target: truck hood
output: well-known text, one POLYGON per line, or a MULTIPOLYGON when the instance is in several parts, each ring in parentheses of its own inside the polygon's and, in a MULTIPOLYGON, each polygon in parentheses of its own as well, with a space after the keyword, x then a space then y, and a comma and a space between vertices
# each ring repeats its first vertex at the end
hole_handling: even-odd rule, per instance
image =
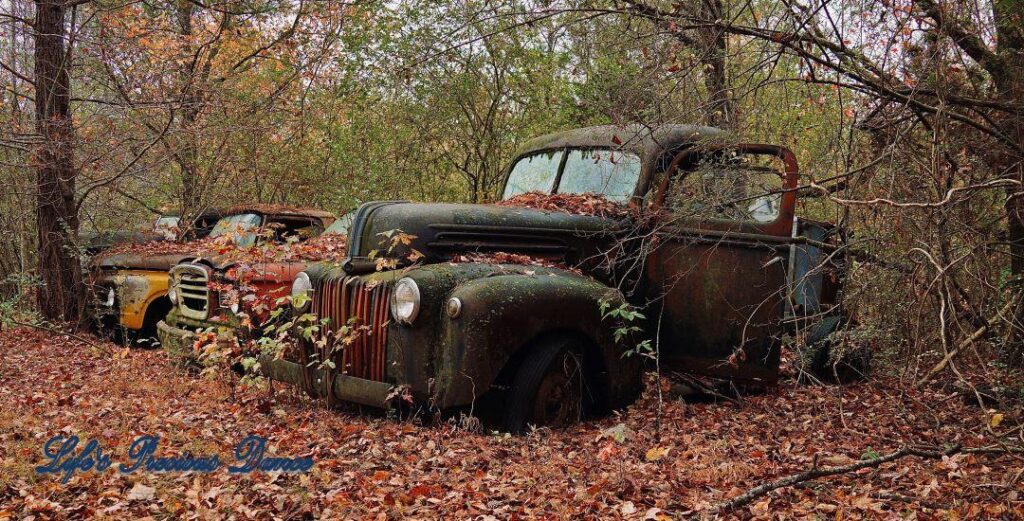
POLYGON ((123 253, 96 257, 92 263, 94 267, 105 270, 124 269, 131 269, 161 271, 166 271, 175 265, 183 261, 196 258, 195 254, 168 254, 154 255, 123 253))
POLYGON ((251 282, 280 283, 290 283, 300 271, 304 270, 310 261, 293 261, 271 262, 241 263, 235 259, 231 259, 226 256, 217 256, 209 258, 204 258, 202 262, 210 266, 213 271, 221 273, 226 280, 235 280, 240 276, 251 282))
POLYGON ((354 218, 349 241, 350 258, 346 263, 346 271, 361 272, 376 269, 381 258, 393 261, 400 266, 414 262, 427 263, 446 262, 456 255, 469 253, 504 252, 522 254, 548 259, 570 265, 577 265, 599 253, 627 227, 630 222, 607 218, 525 208, 478 204, 414 203, 389 201, 366 203, 359 208, 354 218))

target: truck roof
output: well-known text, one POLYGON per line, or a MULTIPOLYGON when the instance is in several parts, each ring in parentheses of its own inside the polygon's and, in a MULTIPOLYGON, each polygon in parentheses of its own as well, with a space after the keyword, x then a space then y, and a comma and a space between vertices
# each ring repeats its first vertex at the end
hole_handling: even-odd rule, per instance
POLYGON ((639 124, 605 125, 581 128, 548 134, 532 139, 521 149, 520 155, 537 151, 564 148, 605 148, 630 150, 642 156, 674 149, 680 145, 708 140, 719 140, 727 135, 726 131, 717 128, 684 124, 668 124, 656 126, 650 126, 639 124))
POLYGON ((336 219, 335 215, 330 212, 314 208, 293 206, 281 204, 259 203, 247 203, 234 206, 222 212, 223 215, 228 215, 246 213, 251 213, 267 215, 295 216, 319 218, 324 221, 327 226, 336 219))

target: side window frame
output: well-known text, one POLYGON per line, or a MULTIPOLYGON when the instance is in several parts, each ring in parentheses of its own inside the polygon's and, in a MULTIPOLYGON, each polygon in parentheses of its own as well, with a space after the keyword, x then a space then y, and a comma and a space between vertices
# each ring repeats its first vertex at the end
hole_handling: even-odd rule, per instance
POLYGON ((278 216, 273 219, 282 225, 281 229, 275 232, 275 236, 277 240, 282 241, 289 235, 289 232, 294 235, 299 235, 298 231, 307 228, 311 229, 312 233, 309 238, 319 235, 323 230, 322 220, 316 218, 303 216, 278 216))
POLYGON ((774 220, 763 223, 754 221, 720 220, 709 220, 704 224, 710 227, 720 227, 724 225, 739 225, 743 228, 770 235, 788 236, 791 232, 792 222, 795 215, 799 170, 795 155, 787 148, 773 145, 757 144, 736 144, 693 147, 681 151, 674 157, 661 181, 653 206, 654 211, 658 211, 664 208, 668 191, 673 181, 690 174, 700 156, 722 150, 734 150, 742 154, 774 156, 783 161, 785 168, 779 212, 774 220))

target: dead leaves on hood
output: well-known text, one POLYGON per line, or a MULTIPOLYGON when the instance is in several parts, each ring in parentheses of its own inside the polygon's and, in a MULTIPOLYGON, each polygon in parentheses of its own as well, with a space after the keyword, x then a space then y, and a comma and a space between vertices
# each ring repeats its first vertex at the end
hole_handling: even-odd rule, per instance
POLYGON ((559 269, 577 274, 582 274, 580 269, 545 259, 522 254, 503 252, 490 252, 488 253, 469 253, 454 255, 451 260, 452 263, 467 263, 500 264, 531 266, 559 269))
POLYGON ((252 247, 239 247, 229 234, 182 243, 171 241, 153 241, 142 243, 129 243, 118 245, 103 252, 100 256, 129 255, 147 256, 168 255, 187 255, 197 257, 218 257, 225 261, 241 263, 340 261, 347 255, 347 235, 329 233, 303 241, 281 241, 265 240, 252 247))
POLYGON ((497 203, 498 206, 528 208, 546 211, 621 219, 629 216, 631 212, 628 206, 611 201, 599 194, 589 192, 580 194, 568 193, 550 194, 534 191, 521 194, 497 203))

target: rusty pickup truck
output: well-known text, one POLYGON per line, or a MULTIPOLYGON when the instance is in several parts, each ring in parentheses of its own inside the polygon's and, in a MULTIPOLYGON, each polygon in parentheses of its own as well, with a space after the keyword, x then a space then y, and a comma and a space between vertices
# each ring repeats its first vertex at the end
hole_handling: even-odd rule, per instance
POLYGON ((172 310, 157 326, 160 344, 179 363, 206 363, 193 348, 197 332, 211 332, 219 350, 234 350, 262 335, 264 326, 282 300, 286 302, 295 277, 313 262, 340 262, 346 254, 345 242, 352 214, 348 213, 331 223, 319 236, 301 242, 294 242, 260 250, 257 255, 209 255, 184 261, 173 267, 169 273, 172 310))
POLYGON ((292 383, 332 404, 344 401, 380 407, 398 398, 444 410, 489 404, 502 428, 519 433, 531 425, 563 425, 631 403, 642 388, 643 355, 657 356, 664 368, 767 385, 777 380, 781 338, 798 327, 817 334, 840 323, 839 296, 845 271, 840 252, 843 235, 833 225, 796 216, 799 172, 794 154, 781 146, 741 143, 719 129, 686 125, 585 127, 532 140, 508 167, 500 204, 425 204, 396 201, 367 202, 356 211, 349 233, 348 256, 342 264, 315 264, 297 276, 291 292, 296 314, 317 316, 317 327, 305 327, 293 359, 261 356, 259 369, 271 378, 292 383), (609 215, 516 205, 530 194, 567 198, 579 196, 616 203, 623 211, 609 215), (533 263, 475 260, 500 252, 506 258, 531 258, 533 263))
POLYGON ((183 260, 199 257, 227 244, 223 239, 228 239, 231 247, 247 247, 262 239, 254 231, 260 228, 275 230, 270 240, 282 240, 291 235, 315 236, 334 221, 333 214, 317 210, 265 204, 250 204, 236 206, 218 213, 208 235, 201 240, 187 243, 157 242, 112 249, 94 258, 90 264, 90 278, 93 294, 89 309, 96 322, 104 329, 112 328, 123 332, 128 339, 134 341, 149 341, 157 335, 156 326, 173 307, 168 294, 168 270, 183 260))

